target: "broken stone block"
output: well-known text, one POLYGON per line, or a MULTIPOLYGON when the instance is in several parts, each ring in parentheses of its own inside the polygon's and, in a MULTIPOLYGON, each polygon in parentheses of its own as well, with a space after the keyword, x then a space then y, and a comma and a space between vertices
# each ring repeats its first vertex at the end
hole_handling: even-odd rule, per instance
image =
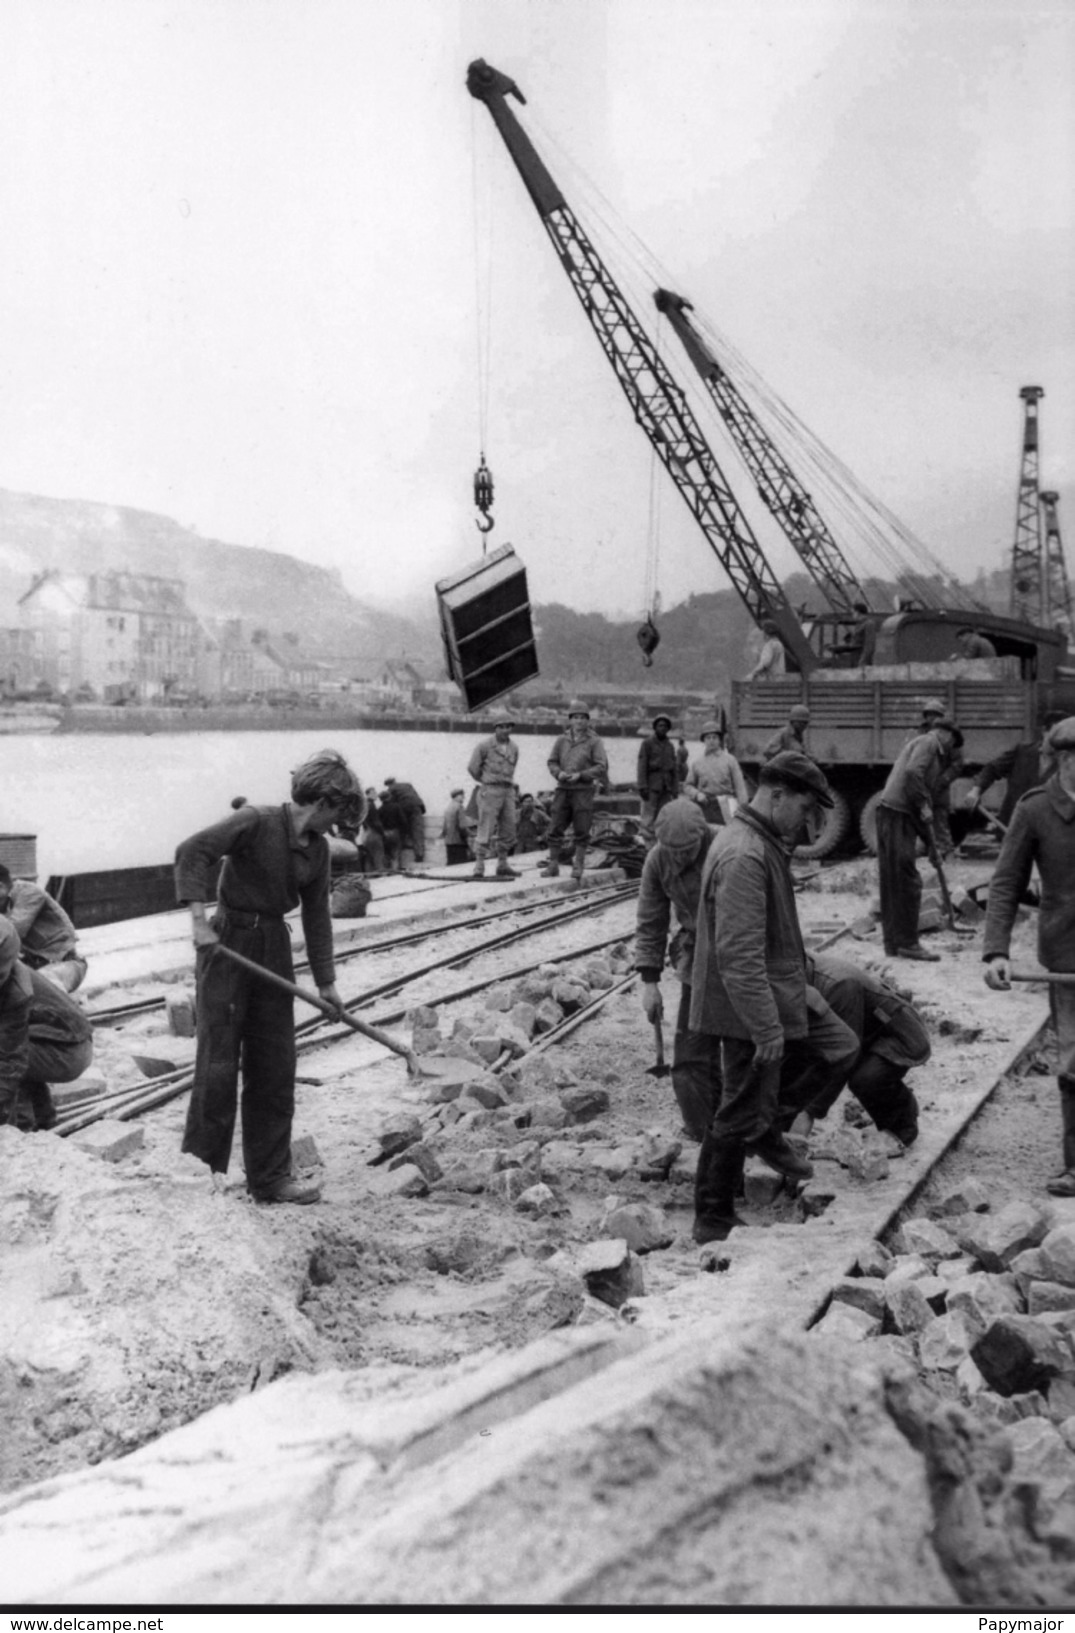
POLYGON ((557 1097, 548 1096, 532 1101, 529 1106, 530 1114, 530 1127, 535 1128, 563 1129, 572 1122, 570 1114, 557 1097))
POLYGON ((897 1254, 894 1259, 886 1275, 886 1280, 896 1285, 919 1279, 932 1274, 931 1267, 923 1257, 917 1254, 897 1254))
POLYGON ((917 1254, 928 1261, 960 1257, 960 1244, 941 1226, 926 1218, 914 1217, 904 1221, 900 1229, 903 1251, 908 1254, 917 1254))
POLYGON ((116 1162, 144 1147, 145 1133, 143 1126, 112 1119, 103 1119, 69 1136, 70 1143, 89 1154, 95 1155, 105 1161, 116 1162))
POLYGON ((591 1086, 581 1086, 563 1091, 560 1096, 560 1101, 572 1122, 583 1123, 588 1122, 610 1110, 610 1097, 607 1090, 591 1086))
POLYGON ((1061 1225, 1047 1233, 1039 1247, 1042 1279, 1075 1288, 1075 1221, 1061 1225))
POLYGON ((632 1148, 621 1146, 617 1147, 599 1146, 589 1150, 589 1168, 595 1170, 611 1181, 622 1180, 632 1168, 636 1154, 632 1148))
MULTIPOLYGON (((151 1078, 163 1076, 175 1070, 177 1066, 176 1060, 138 1053, 131 1056, 133 1062, 144 1075, 151 1078)), ((55 1104, 60 1104, 54 1090, 53 1099, 55 1104)))
POLYGON ((499 1058, 503 1050, 498 1034, 478 1034, 471 1039, 468 1048, 485 1063, 491 1065, 499 1058))
POLYGON ((527 1296, 523 1302, 522 1308, 525 1315, 544 1330, 552 1330, 575 1323, 582 1312, 586 1301, 582 1289, 564 1277, 557 1277, 527 1296))
POLYGON ((455 1019, 450 1035, 452 1039, 465 1042, 469 1040, 481 1029, 475 1020, 460 1016, 455 1019))
POLYGON ((893 1256, 884 1245, 872 1238, 861 1246, 856 1254, 853 1267, 853 1274, 865 1278, 884 1278, 893 1264, 893 1256))
POLYGON ((535 1011, 535 1017, 533 1031, 534 1035, 541 1036, 553 1030, 562 1023, 565 1013, 561 1006, 551 998, 545 998, 538 1005, 535 1011))
POLYGON ((1048 1402, 1040 1390, 1034 1390, 1015 1395, 1008 1398, 1014 1414, 1014 1420, 1048 1416, 1048 1402))
POLYGON ((998 1271, 1006 1269, 1019 1254, 1040 1244, 1047 1233, 1048 1224, 1039 1209, 1030 1204, 1017 1200, 1008 1204, 995 1215, 974 1214, 961 1216, 952 1222, 951 1229, 962 1247, 976 1256, 986 1270, 998 1271))
POLYGON ((487 1010, 498 1012, 509 1012, 514 1000, 510 989, 505 986, 494 986, 485 993, 484 1006, 487 1010))
POLYGON ((530 1047, 530 1037, 509 1017, 501 1022, 496 1030, 502 1053, 505 1049, 515 1058, 526 1054, 530 1047))
POLYGON ((863 1310, 881 1322, 886 1308, 883 1278, 859 1276, 844 1278, 835 1284, 831 1295, 833 1303, 844 1303, 863 1310))
POLYGON ((1049 1311, 1060 1311, 1075 1310, 1075 1285, 1067 1285, 1061 1282, 1039 1281, 1032 1281, 1029 1286, 1027 1296, 1027 1310, 1029 1315, 1037 1316, 1049 1311))
POLYGON ((443 1041, 438 1029, 416 1028, 412 1031, 411 1048, 413 1054, 420 1056, 432 1055, 441 1050, 443 1041))
POLYGON ((582 1248, 577 1261, 577 1270, 590 1295, 613 1308, 620 1308, 628 1299, 644 1295, 644 1278, 641 1266, 630 1250, 625 1239, 601 1239, 582 1248))
POLYGON ((476 1231, 468 1229, 440 1243, 431 1244, 425 1247, 423 1256, 426 1266, 437 1274, 464 1273, 474 1268, 482 1259, 486 1250, 486 1244, 476 1231))
POLYGON ((849 1149, 847 1156, 847 1168, 853 1178, 863 1183, 874 1183, 886 1179, 889 1174, 889 1158, 877 1144, 863 1143, 855 1149, 849 1149))
POLYGON ((849 926, 849 933, 857 940, 867 939, 876 929, 877 922, 873 915, 863 914, 852 920, 849 926))
POLYGON ((501 1169, 489 1178, 488 1189, 504 1198, 510 1205, 515 1205, 523 1195, 533 1184, 532 1178, 521 1169, 517 1168, 501 1169))
POLYGON ((922 910, 919 915, 918 924, 918 930, 919 934, 934 932, 943 928, 946 922, 944 912, 938 907, 929 907, 922 910))
POLYGON ((637 1144, 634 1166, 642 1180, 663 1182, 682 1149, 681 1141, 666 1136, 659 1130, 650 1130, 640 1137, 637 1144))
POLYGON ((947 1308, 950 1312, 962 1314, 978 1334, 985 1332, 993 1320, 1002 1315, 1022 1313, 1023 1302, 1013 1278, 1008 1274, 996 1276, 977 1271, 948 1286, 947 1308))
POLYGON ((512 996, 515 1004, 523 1003, 534 1006, 539 1005, 549 995, 551 979, 538 971, 530 973, 518 980, 512 990, 512 996))
POLYGON ((1041 1322, 1028 1316, 1006 1315, 994 1320, 973 1346, 971 1355, 993 1390, 1005 1396, 1040 1388, 1047 1389, 1051 1379, 1059 1375, 1075 1373, 1075 1356, 1063 1337, 1041 1322))
POLYGON ((921 1333, 935 1318, 935 1313, 915 1280, 896 1281, 890 1276, 884 1282, 886 1303, 894 1326, 900 1334, 921 1333))
POLYGON ((819 1217, 830 1207, 835 1200, 842 1182, 842 1174, 838 1163, 816 1162, 814 1175, 799 1192, 797 1200, 804 1219, 819 1217))
POLYGON ((462 1039, 454 1038, 440 1045, 440 1052, 443 1056, 465 1060, 483 1065, 487 1064, 484 1058, 474 1050, 470 1043, 462 1039))
POLYGON ((945 1313, 947 1305, 947 1296, 950 1285, 934 1273, 917 1279, 915 1283, 923 1293, 935 1314, 939 1315, 945 1313))
POLYGON ((419 1005, 407 1012, 405 1016, 405 1023, 410 1025, 413 1030, 439 1030, 439 1018, 438 1011, 431 1006, 419 1005))
POLYGON ((833 1301, 824 1315, 811 1329, 812 1333, 854 1342, 877 1337, 881 1331, 881 1318, 857 1306, 833 1301))
POLYGON ((389 1159, 387 1167, 391 1172, 409 1163, 418 1169, 428 1185, 434 1184, 443 1177, 443 1171, 437 1159, 429 1147, 421 1143, 417 1143, 389 1159))
POLYGON ((561 977, 552 983, 549 996, 560 1006, 566 1016, 574 1014, 589 1002, 590 995, 588 987, 577 981, 561 977))
POLYGON ((1058 1497, 1073 1479, 1071 1454, 1057 1427, 1045 1418, 1036 1415, 1027 1417, 1005 1429, 1004 1437, 1013 1454, 1012 1478, 1019 1482, 1041 1482, 1053 1489, 1052 1494, 1058 1497))
POLYGON ((196 1013, 194 992, 186 987, 179 987, 168 992, 165 997, 165 1006, 168 1028, 172 1036, 191 1038, 196 1035, 196 1013))
POLYGON ((522 1032, 529 1041, 534 1034, 537 1010, 533 1003, 516 1001, 508 1013, 508 1020, 522 1032))
POLYGON ((473 1102, 480 1107, 489 1110, 507 1105, 507 1096, 498 1082, 493 1077, 483 1077, 467 1084, 461 1094, 459 1103, 469 1110, 468 1102, 473 1102))
POLYGON ((988 1389, 987 1383, 976 1364, 968 1353, 955 1369, 955 1381, 965 1399, 974 1399, 984 1390, 988 1389))
POLYGON ((595 959, 587 963, 583 970, 584 979, 590 988, 598 991, 606 990, 613 985, 614 978, 611 966, 605 959, 595 959))
POLYGON ((566 1174, 579 1172, 589 1166, 589 1158, 586 1148, 580 1144, 551 1139, 541 1149, 541 1171, 553 1178, 566 1174))
POLYGON ((1070 1421, 1075 1423, 1075 1376, 1063 1375, 1055 1378, 1050 1382, 1047 1399, 1049 1416, 1058 1423, 1070 1421))
POLYGON ((422 1133, 422 1124, 415 1115, 404 1113, 396 1113, 384 1122, 377 1133, 376 1140, 384 1157, 393 1157, 421 1139, 422 1133))
POLYGON ((953 1259, 938 1260, 935 1269, 935 1274, 948 1283, 959 1281, 978 1270, 978 1261, 969 1254, 962 1253, 957 1257, 953 1259))
POLYGON ((515 1077, 518 1081, 520 1092, 529 1098, 554 1094, 559 1086, 556 1070, 546 1054, 542 1053, 528 1058, 515 1067, 509 1068, 502 1075, 502 1079, 515 1077))
POLYGON ((308 1134, 304 1134, 292 1139, 291 1151, 292 1165, 295 1170, 307 1169, 315 1167, 324 1166, 319 1151, 313 1136, 308 1134))
POLYGON ((514 1203, 518 1212, 536 1217, 545 1217, 565 1211, 565 1205, 557 1196, 550 1186, 542 1182, 525 1186, 526 1175, 520 1170, 506 1170, 504 1178, 518 1173, 524 1182, 524 1187, 514 1203))
POLYGON ((611 1197, 601 1218, 599 1227, 603 1236, 624 1239, 632 1252, 643 1254, 669 1246, 675 1238, 675 1231, 670 1227, 662 1210, 646 1203, 626 1202, 611 1197))
POLYGON ((957 1312, 938 1315, 919 1333, 919 1361, 924 1370, 954 1371, 969 1357, 972 1344, 978 1332, 969 1326, 964 1316, 957 1312))
POLYGON ((1029 1289, 1033 1281, 1049 1279, 1046 1275, 1039 1248, 1031 1248, 1013 1258, 1008 1269, 1014 1278, 1025 1303, 1029 1289))
POLYGON ((488 1075, 484 1067, 468 1061, 442 1056, 428 1056, 420 1061, 420 1073, 429 1101, 436 1103, 456 1100, 466 1086, 474 1082, 485 1080, 488 1075))
POLYGON ((402 1166, 388 1171, 378 1181, 376 1187, 379 1194, 385 1197, 395 1197, 418 1198, 428 1194, 429 1187, 424 1175, 415 1164, 404 1162, 402 1166))
POLYGON ((774 1172, 758 1159, 749 1156, 744 1167, 744 1201, 748 1207, 770 1207, 783 1189, 784 1181, 783 1176, 774 1172))
POLYGON ((946 1190, 932 1211, 940 1217, 988 1211, 991 1200, 986 1186, 973 1175, 966 1178, 946 1190))

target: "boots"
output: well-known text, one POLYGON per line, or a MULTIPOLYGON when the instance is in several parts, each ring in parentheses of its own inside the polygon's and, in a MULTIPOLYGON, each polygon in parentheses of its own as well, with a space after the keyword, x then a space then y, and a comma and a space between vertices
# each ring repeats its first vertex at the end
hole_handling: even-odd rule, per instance
POLYGON ((46 1081, 35 1079, 24 1079, 23 1085, 33 1116, 33 1128, 38 1131, 46 1131, 52 1129, 57 1121, 57 1114, 49 1086, 46 1081))
POLYGON ((708 1081, 700 1080, 702 1074, 696 1065, 674 1062, 671 1069, 672 1089, 682 1118, 685 1131, 692 1140, 699 1142, 703 1140, 717 1108, 720 1096, 718 1083, 715 1094, 708 1081))
POLYGON ((580 883, 583 877, 586 852, 587 848, 585 843, 576 842, 572 870, 572 877, 580 883))
POLYGON ((735 1200, 744 1162, 745 1148, 742 1142, 715 1137, 710 1129, 705 1134, 699 1154, 695 1185, 695 1217, 692 1233, 695 1242, 701 1244, 726 1238, 732 1229, 745 1223, 735 1212, 735 1200))
POLYGON ((559 877, 559 864, 560 848, 559 841, 555 841, 550 846, 548 861, 544 871, 547 878, 559 877))
POLYGON ((1060 1196, 1075 1196, 1075 1078, 1060 1076, 1057 1081, 1060 1093, 1063 1134, 1062 1146, 1064 1169, 1046 1183, 1046 1189, 1050 1194, 1060 1196))
POLYGON ((496 879, 515 879, 521 876, 519 872, 510 866, 506 856, 499 859, 495 875, 496 879))
POLYGON ((486 853, 484 848, 475 847, 475 865, 472 876, 475 879, 483 879, 485 871, 485 857, 486 853))

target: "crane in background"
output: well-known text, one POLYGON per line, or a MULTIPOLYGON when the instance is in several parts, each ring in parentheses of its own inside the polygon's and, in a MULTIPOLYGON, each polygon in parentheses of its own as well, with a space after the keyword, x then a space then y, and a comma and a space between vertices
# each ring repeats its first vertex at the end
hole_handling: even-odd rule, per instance
POLYGON ((1039 491, 1040 433, 1038 404, 1045 394, 1042 386, 1022 386, 1019 395, 1024 404, 1024 421, 1011 575, 1010 616, 1048 626, 1060 617, 1067 633, 1071 633, 1071 593, 1056 515, 1057 493, 1039 491))
POLYGON ((1063 550, 1057 513, 1059 494, 1054 491, 1043 491, 1039 495, 1044 524, 1044 580, 1048 603, 1043 609, 1041 622, 1048 622, 1061 629, 1070 638, 1072 631, 1072 612, 1070 587, 1063 550))

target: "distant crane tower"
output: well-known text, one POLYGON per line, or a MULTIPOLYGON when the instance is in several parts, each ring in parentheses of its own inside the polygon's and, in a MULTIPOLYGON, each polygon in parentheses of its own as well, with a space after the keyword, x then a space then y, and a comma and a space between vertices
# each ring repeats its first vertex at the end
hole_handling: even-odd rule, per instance
POLYGON ((1045 526, 1044 559, 1045 563, 1045 581, 1048 605, 1043 611, 1042 623, 1055 623, 1070 640, 1072 633, 1072 614, 1071 591, 1064 557, 1057 512, 1059 495, 1053 490, 1039 495, 1045 526))
POLYGON ((1039 498, 1039 465, 1038 402, 1045 395, 1042 387, 1024 385, 1019 394, 1025 406, 1024 427, 1010 590, 1010 614, 1014 618, 1037 623, 1044 622, 1041 524, 1039 498))

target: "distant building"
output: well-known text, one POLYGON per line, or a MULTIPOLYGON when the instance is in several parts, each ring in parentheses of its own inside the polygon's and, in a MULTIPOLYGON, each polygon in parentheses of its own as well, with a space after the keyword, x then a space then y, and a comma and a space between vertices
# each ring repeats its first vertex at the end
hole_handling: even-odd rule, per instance
POLYGON ((18 604, 22 627, 36 639, 41 675, 58 693, 70 694, 89 687, 101 700, 151 702, 198 691, 214 644, 186 603, 184 582, 180 580, 120 571, 76 576, 50 569, 38 575, 18 604))

